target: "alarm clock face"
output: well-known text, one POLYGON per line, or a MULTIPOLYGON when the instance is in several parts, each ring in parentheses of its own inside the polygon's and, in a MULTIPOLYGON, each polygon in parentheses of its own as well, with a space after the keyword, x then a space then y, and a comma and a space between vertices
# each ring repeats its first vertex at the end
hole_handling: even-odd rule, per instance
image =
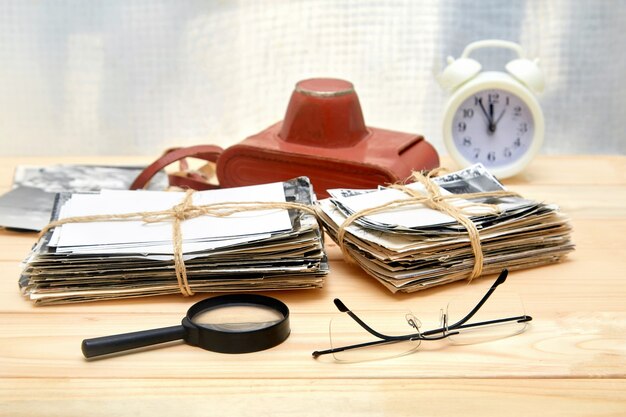
POLYGON ((485 89, 468 96, 457 109, 452 119, 452 138, 457 151, 470 163, 481 163, 488 168, 498 168, 508 166, 517 162, 528 152, 532 144, 535 126, 533 115, 525 102, 512 92, 500 89, 485 89))

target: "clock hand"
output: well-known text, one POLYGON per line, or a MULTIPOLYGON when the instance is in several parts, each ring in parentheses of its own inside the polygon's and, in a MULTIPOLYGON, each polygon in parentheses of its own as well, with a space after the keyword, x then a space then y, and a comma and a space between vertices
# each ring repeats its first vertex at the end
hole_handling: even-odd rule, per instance
POLYGON ((503 109, 501 113, 498 117, 497 119, 494 123, 494 127, 496 126, 501 119, 505 113, 505 110, 507 109, 503 109))
POLYGON ((490 127, 491 127, 492 123, 492 119, 487 112, 482 102, 482 98, 481 97, 478 101, 479 104, 485 116, 486 117, 490 127))
POLYGON ((489 103, 489 124, 488 129, 491 133, 495 132, 496 128, 496 122, 494 122, 494 107, 493 103, 489 103))

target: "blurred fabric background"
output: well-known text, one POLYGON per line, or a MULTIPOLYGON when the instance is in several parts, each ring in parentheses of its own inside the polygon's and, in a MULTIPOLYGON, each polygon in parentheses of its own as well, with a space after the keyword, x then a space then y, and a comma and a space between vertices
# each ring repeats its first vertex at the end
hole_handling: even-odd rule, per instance
MULTIPOLYGON (((0 155, 157 155, 167 147, 209 143, 229 146, 282 119, 293 87, 298 80, 314 77, 339 77, 353 82, 360 97, 367 125, 422 134, 445 155, 441 134, 441 118, 446 96, 434 79, 443 68, 447 54, 458 57, 469 42, 492 38, 520 42, 529 57, 539 57, 547 81, 546 90, 539 98, 546 116, 546 136, 542 152, 553 154, 590 153, 626 153, 626 89, 626 1, 560 0, 483 0, 474 2, 457 0, 389 0, 385 1, 285 0, 247 1, 212 0, 194 1, 136 0, 78 1, 0 0, 0 155)), ((513 55, 507 50, 495 50, 472 54, 489 69, 500 69, 513 55)))

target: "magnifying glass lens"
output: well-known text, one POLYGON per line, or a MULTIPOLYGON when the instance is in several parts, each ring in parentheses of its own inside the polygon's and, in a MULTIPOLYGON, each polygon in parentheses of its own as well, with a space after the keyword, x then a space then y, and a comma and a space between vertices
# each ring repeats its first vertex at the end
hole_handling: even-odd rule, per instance
POLYGON ((223 332, 241 332, 254 331, 264 329, 274 325, 285 319, 284 315, 275 309, 266 306, 255 304, 230 304, 214 306, 203 310, 193 316, 190 320, 196 325, 208 329, 223 332))

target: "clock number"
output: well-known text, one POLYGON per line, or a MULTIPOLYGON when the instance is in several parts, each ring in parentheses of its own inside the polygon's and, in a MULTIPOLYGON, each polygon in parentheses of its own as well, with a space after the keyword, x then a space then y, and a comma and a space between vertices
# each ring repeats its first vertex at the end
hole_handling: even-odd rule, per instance
POLYGON ((477 159, 479 158, 480 154, 480 148, 474 148, 474 158, 477 159))
POLYGON ((521 147, 522 143, 521 144, 521 140, 518 136, 518 139, 517 137, 513 143, 513 145, 516 149, 517 148, 521 147))
POLYGON ((489 152, 487 155, 487 160, 491 162, 495 162, 496 158, 496 156, 495 152, 489 152))
POLYGON ((512 150, 511 152, 510 148, 506 147, 505 149, 504 147, 503 153, 506 158, 510 158, 512 155, 512 150))
POLYGON ((515 106, 513 109, 513 115, 514 117, 518 117, 521 116, 522 110, 521 106, 515 106))
POLYGON ((468 147, 472 145, 472 141, 471 138, 472 137, 467 136, 463 137, 462 142, 463 146, 464 146, 468 147))
POLYGON ((507 107, 510 103, 510 98, 511 97, 507 96, 505 102, 505 103, 507 107))
POLYGON ((499 101, 499 94, 497 93, 491 93, 493 94, 488 94, 488 103, 493 104, 497 104, 499 101))
POLYGON ((466 109, 463 109, 463 118, 472 118, 474 114, 474 110, 470 108, 466 109))
POLYGON ((466 123, 461 121, 461 122, 458 123, 457 127, 459 132, 463 132, 465 131, 467 127, 466 123))
POLYGON ((528 127, 527 123, 523 122, 521 123, 520 124, 518 130, 520 134, 523 134, 527 132, 528 131, 528 127))

